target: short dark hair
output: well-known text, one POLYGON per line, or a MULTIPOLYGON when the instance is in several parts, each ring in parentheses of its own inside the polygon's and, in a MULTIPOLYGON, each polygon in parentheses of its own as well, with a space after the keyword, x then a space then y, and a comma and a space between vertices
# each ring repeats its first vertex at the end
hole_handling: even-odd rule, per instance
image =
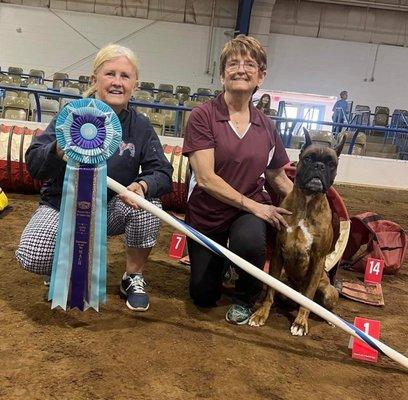
POLYGON ((348 92, 344 90, 345 91, 341 91, 340 93, 340 97, 342 97, 344 95, 348 95, 348 92))

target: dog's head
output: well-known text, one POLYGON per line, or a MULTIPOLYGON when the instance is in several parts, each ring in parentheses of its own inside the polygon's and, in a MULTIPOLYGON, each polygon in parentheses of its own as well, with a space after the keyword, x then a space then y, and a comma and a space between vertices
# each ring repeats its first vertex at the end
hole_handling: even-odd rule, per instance
POLYGON ((334 148, 326 147, 313 144, 308 131, 304 129, 305 136, 306 140, 304 145, 301 150, 299 157, 299 162, 297 165, 295 183, 299 188, 309 194, 326 193, 327 191, 333 183, 337 172, 338 158, 344 145, 346 139, 346 135, 343 136, 339 144, 334 148))

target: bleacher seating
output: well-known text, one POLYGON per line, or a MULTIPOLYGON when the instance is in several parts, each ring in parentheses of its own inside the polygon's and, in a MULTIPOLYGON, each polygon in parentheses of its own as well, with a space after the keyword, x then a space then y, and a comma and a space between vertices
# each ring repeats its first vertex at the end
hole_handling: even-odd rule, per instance
MULTIPOLYGON (((143 102, 149 103, 153 103, 154 102, 154 98, 150 92, 144 90, 140 90, 136 92, 134 96, 136 101, 137 100, 143 102)), ((137 106, 137 111, 143 114, 149 118, 150 114, 154 113, 155 110, 151 107, 149 107, 137 106)))
POLYGON ((42 84, 44 80, 45 74, 43 70, 34 69, 30 69, 29 72, 30 78, 32 81, 28 83, 37 83, 42 84))
POLYGON ((17 67, 9 66, 8 69, 9 74, 14 75, 19 75, 23 74, 23 68, 19 67, 17 67))
POLYGON ((20 97, 8 97, 3 100, 2 114, 2 118, 9 119, 24 120, 28 120, 29 116, 30 106, 30 102, 28 98, 20 97))
POLYGON ((196 93, 200 95, 212 95, 212 93, 211 89, 205 88, 198 88, 196 93))
POLYGON ((180 101, 178 102, 183 103, 186 101, 190 99, 191 88, 187 86, 183 86, 179 85, 176 88, 176 98, 180 101))
POLYGON ((3 75, 1 76, 0 77, 0 85, 7 86, 16 86, 16 83, 14 81, 13 76, 9 75, 3 75))
MULTIPOLYGON (((44 71, 31 68, 26 76, 21 67, 11 67, 6 71, 0 69, 0 84, 6 90, 0 91, 0 115, 7 118, 37 121, 37 106, 34 94, 20 89, 24 87, 44 92, 39 97, 41 109, 42 122, 49 122, 58 111, 72 99, 55 96, 55 91, 72 95, 79 96, 89 87, 91 77, 83 75, 76 79, 72 79, 65 73, 55 73, 52 81, 45 79, 44 71)), ((177 111, 173 109, 168 110, 160 108, 159 103, 175 107, 179 105, 190 109, 222 93, 221 89, 198 88, 197 90, 186 85, 175 85, 168 83, 161 83, 157 85, 153 82, 140 82, 140 90, 135 92, 134 100, 152 104, 152 108, 146 105, 136 107, 137 111, 144 114, 151 122, 156 132, 161 135, 183 136, 190 113, 190 111, 177 111)), ((367 137, 362 133, 358 133, 352 154, 397 158, 405 151, 400 149, 399 140, 403 139, 406 147, 407 135, 391 132, 380 132, 366 128, 367 137)), ((390 119, 389 107, 377 106, 372 117, 368 106, 355 105, 353 124, 369 126, 373 125, 387 127, 408 129, 408 110, 395 109, 390 119)), ((325 145, 329 145, 331 140, 331 133, 326 131, 310 131, 314 141, 318 141, 325 145)), ((345 131, 347 138, 344 152, 347 153, 354 132, 345 131)), ((297 142, 298 136, 293 133, 291 145, 297 148, 302 144, 297 142)), ((270 115, 275 115, 277 111, 273 110, 270 115)))
POLYGON ((322 146, 326 146, 328 147, 332 146, 333 136, 332 137, 332 132, 323 130, 309 130, 310 137, 314 143, 318 144, 322 146))
POLYGON ((357 117, 355 121, 356 124, 365 125, 370 125, 370 107, 365 105, 356 105, 355 110, 355 115, 357 115, 357 117))
POLYGON ((78 77, 78 87, 81 93, 81 94, 87 90, 90 85, 91 81, 90 77, 88 76, 82 75, 78 77))
POLYGON ((389 112, 389 108, 387 107, 382 106, 378 106, 375 108, 374 121, 374 125, 379 126, 388 126, 389 112))
MULTIPOLYGON (((80 91, 78 87, 72 86, 66 86, 60 88, 60 93, 65 94, 73 95, 76 96, 80 96, 80 91)), ((71 101, 74 99, 70 98, 66 98, 60 97, 59 102, 59 109, 63 108, 63 107, 71 101)))
POLYGON ((58 113, 59 109, 59 101, 57 100, 40 97, 41 117, 41 122, 50 122, 54 116, 58 113))
POLYGON ((139 85, 140 90, 148 91, 152 93, 154 93, 153 92, 155 88, 155 84, 152 82, 147 82, 142 81, 139 85))
POLYGON ((55 89, 60 89, 69 78, 67 73, 63 73, 57 72, 58 73, 54 73, 53 78, 52 88, 55 89))
MULTIPOLYGON (((34 94, 30 93, 32 94, 29 94, 29 98, 31 107, 31 118, 29 118, 33 121, 37 121, 37 103, 36 103, 34 94)), ((32 89, 42 91, 47 91, 47 87, 45 84, 35 83, 30 83, 28 86, 29 89, 32 89)))
MULTIPOLYGON (((39 69, 31 68, 28 73, 24 72, 23 68, 10 66, 7 70, 0 70, 0 84, 4 86, 9 85, 16 85, 22 87, 28 87, 33 84, 47 84, 47 90, 54 90, 58 91, 63 87, 73 87, 79 89, 80 94, 86 91, 90 84, 90 76, 82 75, 76 79, 70 78, 68 74, 59 72, 54 73, 51 81, 45 78, 45 72, 39 69)), ((208 88, 198 88, 196 92, 186 85, 177 85, 174 91, 174 85, 170 83, 159 83, 156 90, 155 82, 141 81, 139 87, 140 90, 148 91, 155 97, 155 101, 159 102, 161 98, 177 98, 182 105, 185 101, 192 100, 198 100, 202 102, 207 101, 222 92, 220 88, 213 92, 208 88)))
POLYGON ((160 101, 163 98, 169 98, 173 97, 173 88, 174 88, 172 84, 164 84, 160 83, 158 87, 158 91, 156 95, 156 101, 160 101))
POLYGON ((149 116, 150 123, 151 123, 155 131, 158 135, 164 135, 165 133, 165 125, 166 127, 165 121, 165 117, 163 114, 159 113, 150 113, 149 116))
MULTIPOLYGON (((160 109, 160 113, 163 115, 165 124, 165 133, 170 132, 175 125, 176 121, 176 119, 177 111, 165 109, 160 109)), ((179 106, 179 100, 175 98, 171 98, 163 97, 160 99, 160 103, 162 104, 174 106, 179 106)))
POLYGON ((395 109, 391 117, 391 119, 390 126, 395 127, 402 128, 406 128, 408 127, 406 122, 408 122, 408 111, 403 109, 395 109))
MULTIPOLYGON (((366 145, 367 141, 366 136, 363 132, 359 132, 356 137, 352 152, 353 155, 365 155, 366 151, 366 145)), ((346 130, 341 133, 346 135, 346 139, 345 144, 342 151, 343 154, 348 154, 350 146, 351 143, 356 132, 352 131, 348 131, 346 130)))

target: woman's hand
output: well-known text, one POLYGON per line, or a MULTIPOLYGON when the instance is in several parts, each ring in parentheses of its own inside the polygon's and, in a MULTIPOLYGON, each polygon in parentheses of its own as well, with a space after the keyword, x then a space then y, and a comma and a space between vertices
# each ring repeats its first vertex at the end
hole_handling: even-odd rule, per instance
POLYGON ((260 203, 256 203, 253 207, 253 214, 264 220, 270 224, 278 230, 280 230, 282 226, 288 228, 289 226, 285 219, 283 215, 290 215, 293 213, 281 207, 277 207, 270 205, 260 203))
MULTIPOLYGON (((147 186, 146 182, 142 181, 138 182, 134 182, 130 185, 127 187, 128 191, 134 192, 135 193, 143 198, 145 198, 145 193, 147 190, 147 186)), ((139 209, 140 208, 133 199, 126 191, 125 193, 119 194, 119 198, 126 204, 135 209, 139 209)))

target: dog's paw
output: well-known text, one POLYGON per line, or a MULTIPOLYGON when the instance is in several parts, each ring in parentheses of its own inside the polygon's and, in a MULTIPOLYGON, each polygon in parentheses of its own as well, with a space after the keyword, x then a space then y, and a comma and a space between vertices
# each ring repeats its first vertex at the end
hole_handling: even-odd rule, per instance
POLYGON ((290 330, 292 335, 297 336, 305 336, 307 335, 309 331, 307 321, 306 324, 300 324, 296 322, 294 322, 291 327, 290 330))
POLYGON ((259 310, 253 314, 252 315, 249 320, 248 324, 251 326, 258 327, 265 325, 265 323, 268 317, 268 315, 264 315, 266 314, 262 312, 258 312, 259 310))

